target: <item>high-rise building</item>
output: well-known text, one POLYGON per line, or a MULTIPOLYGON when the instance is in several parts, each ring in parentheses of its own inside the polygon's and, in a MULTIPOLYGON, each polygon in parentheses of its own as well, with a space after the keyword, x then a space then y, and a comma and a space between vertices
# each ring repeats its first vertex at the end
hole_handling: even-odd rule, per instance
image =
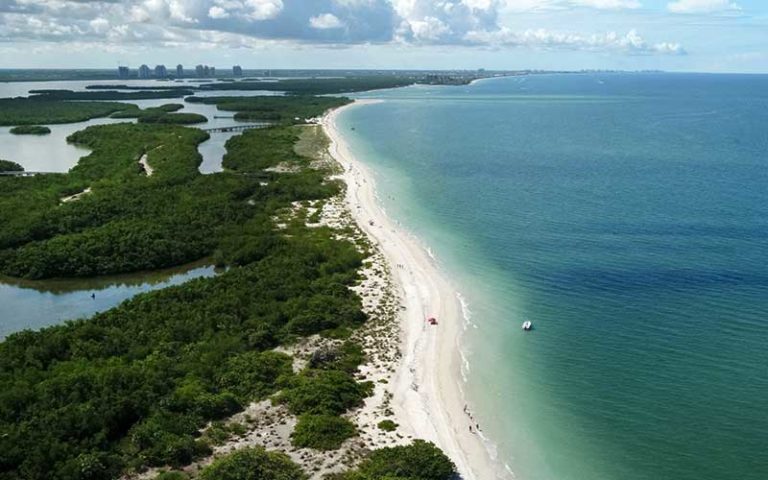
POLYGON ((160 78, 166 78, 167 76, 167 70, 165 66, 166 65, 157 65, 155 68, 155 77, 160 78))
POLYGON ((179 64, 176 67, 176 76, 177 78, 181 78, 184 76, 184 72, 183 65, 179 64))
POLYGON ((203 78, 215 76, 216 72, 216 68, 206 65, 197 65, 195 69, 196 75, 203 78))
POLYGON ((145 64, 143 64, 139 67, 138 72, 138 77, 142 79, 146 79, 151 77, 150 68, 145 64))
POLYGON ((122 79, 126 79, 130 77, 130 71, 129 67, 125 66, 119 66, 118 69, 118 77, 122 79))
POLYGON ((232 67, 233 72, 233 76, 237 77, 241 77, 243 75, 243 71, 241 67, 242 66, 236 65, 232 67))

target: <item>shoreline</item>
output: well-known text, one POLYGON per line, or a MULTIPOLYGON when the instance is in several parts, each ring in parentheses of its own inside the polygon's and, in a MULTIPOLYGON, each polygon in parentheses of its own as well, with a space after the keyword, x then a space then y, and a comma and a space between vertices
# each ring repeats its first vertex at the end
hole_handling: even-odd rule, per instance
POLYGON ((377 100, 357 100, 350 104, 327 113, 322 119, 323 129, 330 140, 329 153, 343 168, 342 178, 346 185, 345 204, 357 225, 381 251, 388 263, 401 306, 398 322, 401 330, 401 358, 389 387, 396 420, 407 434, 433 442, 449 456, 464 480, 483 480, 510 478, 502 466, 493 460, 482 436, 465 410, 466 405, 461 386, 461 358, 459 342, 463 319, 463 310, 456 290, 416 238, 395 224, 385 213, 378 201, 373 177, 368 167, 354 157, 336 124, 337 116, 347 108, 381 102, 377 100), (429 325, 426 319, 435 316, 439 325, 429 325))

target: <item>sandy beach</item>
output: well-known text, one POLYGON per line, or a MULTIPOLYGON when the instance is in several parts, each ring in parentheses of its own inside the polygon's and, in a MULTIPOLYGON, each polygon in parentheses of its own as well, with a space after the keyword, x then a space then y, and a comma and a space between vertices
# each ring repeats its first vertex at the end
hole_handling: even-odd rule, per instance
POLYGON ((505 470, 492 460, 476 424, 467 410, 461 389, 459 338, 463 322, 462 311, 456 289, 418 240, 388 217, 378 202, 374 181, 369 169, 352 155, 336 123, 337 116, 346 108, 354 108, 377 100, 359 100, 354 103, 328 113, 321 121, 331 142, 330 153, 343 167, 343 179, 347 185, 346 200, 350 212, 359 226, 382 252, 390 267, 395 287, 402 303, 400 317, 402 357, 389 385, 396 420, 406 434, 434 442, 453 460, 464 480, 484 480, 509 477, 505 470), (431 325, 425 320, 435 316, 439 325, 431 325))

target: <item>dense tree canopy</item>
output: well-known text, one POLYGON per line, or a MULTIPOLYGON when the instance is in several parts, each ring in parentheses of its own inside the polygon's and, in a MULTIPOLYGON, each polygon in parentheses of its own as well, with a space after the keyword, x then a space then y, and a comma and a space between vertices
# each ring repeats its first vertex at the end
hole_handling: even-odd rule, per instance
POLYGON ((19 172, 24 171, 23 167, 17 163, 11 161, 5 160, 0 159, 0 172, 19 172))
POLYGON ((33 125, 22 125, 10 129, 10 133, 17 135, 43 135, 51 133, 51 129, 45 126, 33 125))
POLYGON ((81 122, 94 118, 107 116, 115 112, 132 108, 137 108, 133 105, 111 102, 82 102, 60 101, 56 99, 28 98, 5 98, 0 100, 0 126, 51 124, 81 122))
POLYGON ((63 100, 71 101, 72 100, 130 100, 153 99, 180 98, 195 93, 190 89, 155 89, 153 90, 129 91, 129 92, 109 90, 87 91, 55 90, 34 90, 30 91, 32 100, 44 100, 48 101, 63 100))
POLYGON ((303 95, 301 96, 268 96, 234 97, 221 96, 213 97, 188 97, 186 101, 196 103, 215 104, 219 110, 236 112, 235 119, 243 121, 264 121, 278 123, 303 123, 308 119, 318 117, 328 110, 349 103, 350 99, 335 97, 316 97, 303 95))

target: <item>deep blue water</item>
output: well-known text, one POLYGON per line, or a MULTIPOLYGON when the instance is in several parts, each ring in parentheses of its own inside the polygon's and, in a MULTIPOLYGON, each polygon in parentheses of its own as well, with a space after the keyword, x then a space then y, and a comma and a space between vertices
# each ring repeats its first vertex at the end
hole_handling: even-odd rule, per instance
POLYGON ((350 109, 341 119, 354 151, 375 169, 381 198, 390 213, 430 245, 469 303, 473 320, 464 340, 470 365, 466 391, 486 434, 496 443, 499 458, 521 479, 592 480, 607 479, 646 480, 768 479, 768 120, 768 76, 669 74, 589 74, 531 76, 483 81, 467 87, 416 87, 369 94, 386 102, 350 109), (534 322, 535 332, 523 333, 519 326, 526 317, 534 322))

